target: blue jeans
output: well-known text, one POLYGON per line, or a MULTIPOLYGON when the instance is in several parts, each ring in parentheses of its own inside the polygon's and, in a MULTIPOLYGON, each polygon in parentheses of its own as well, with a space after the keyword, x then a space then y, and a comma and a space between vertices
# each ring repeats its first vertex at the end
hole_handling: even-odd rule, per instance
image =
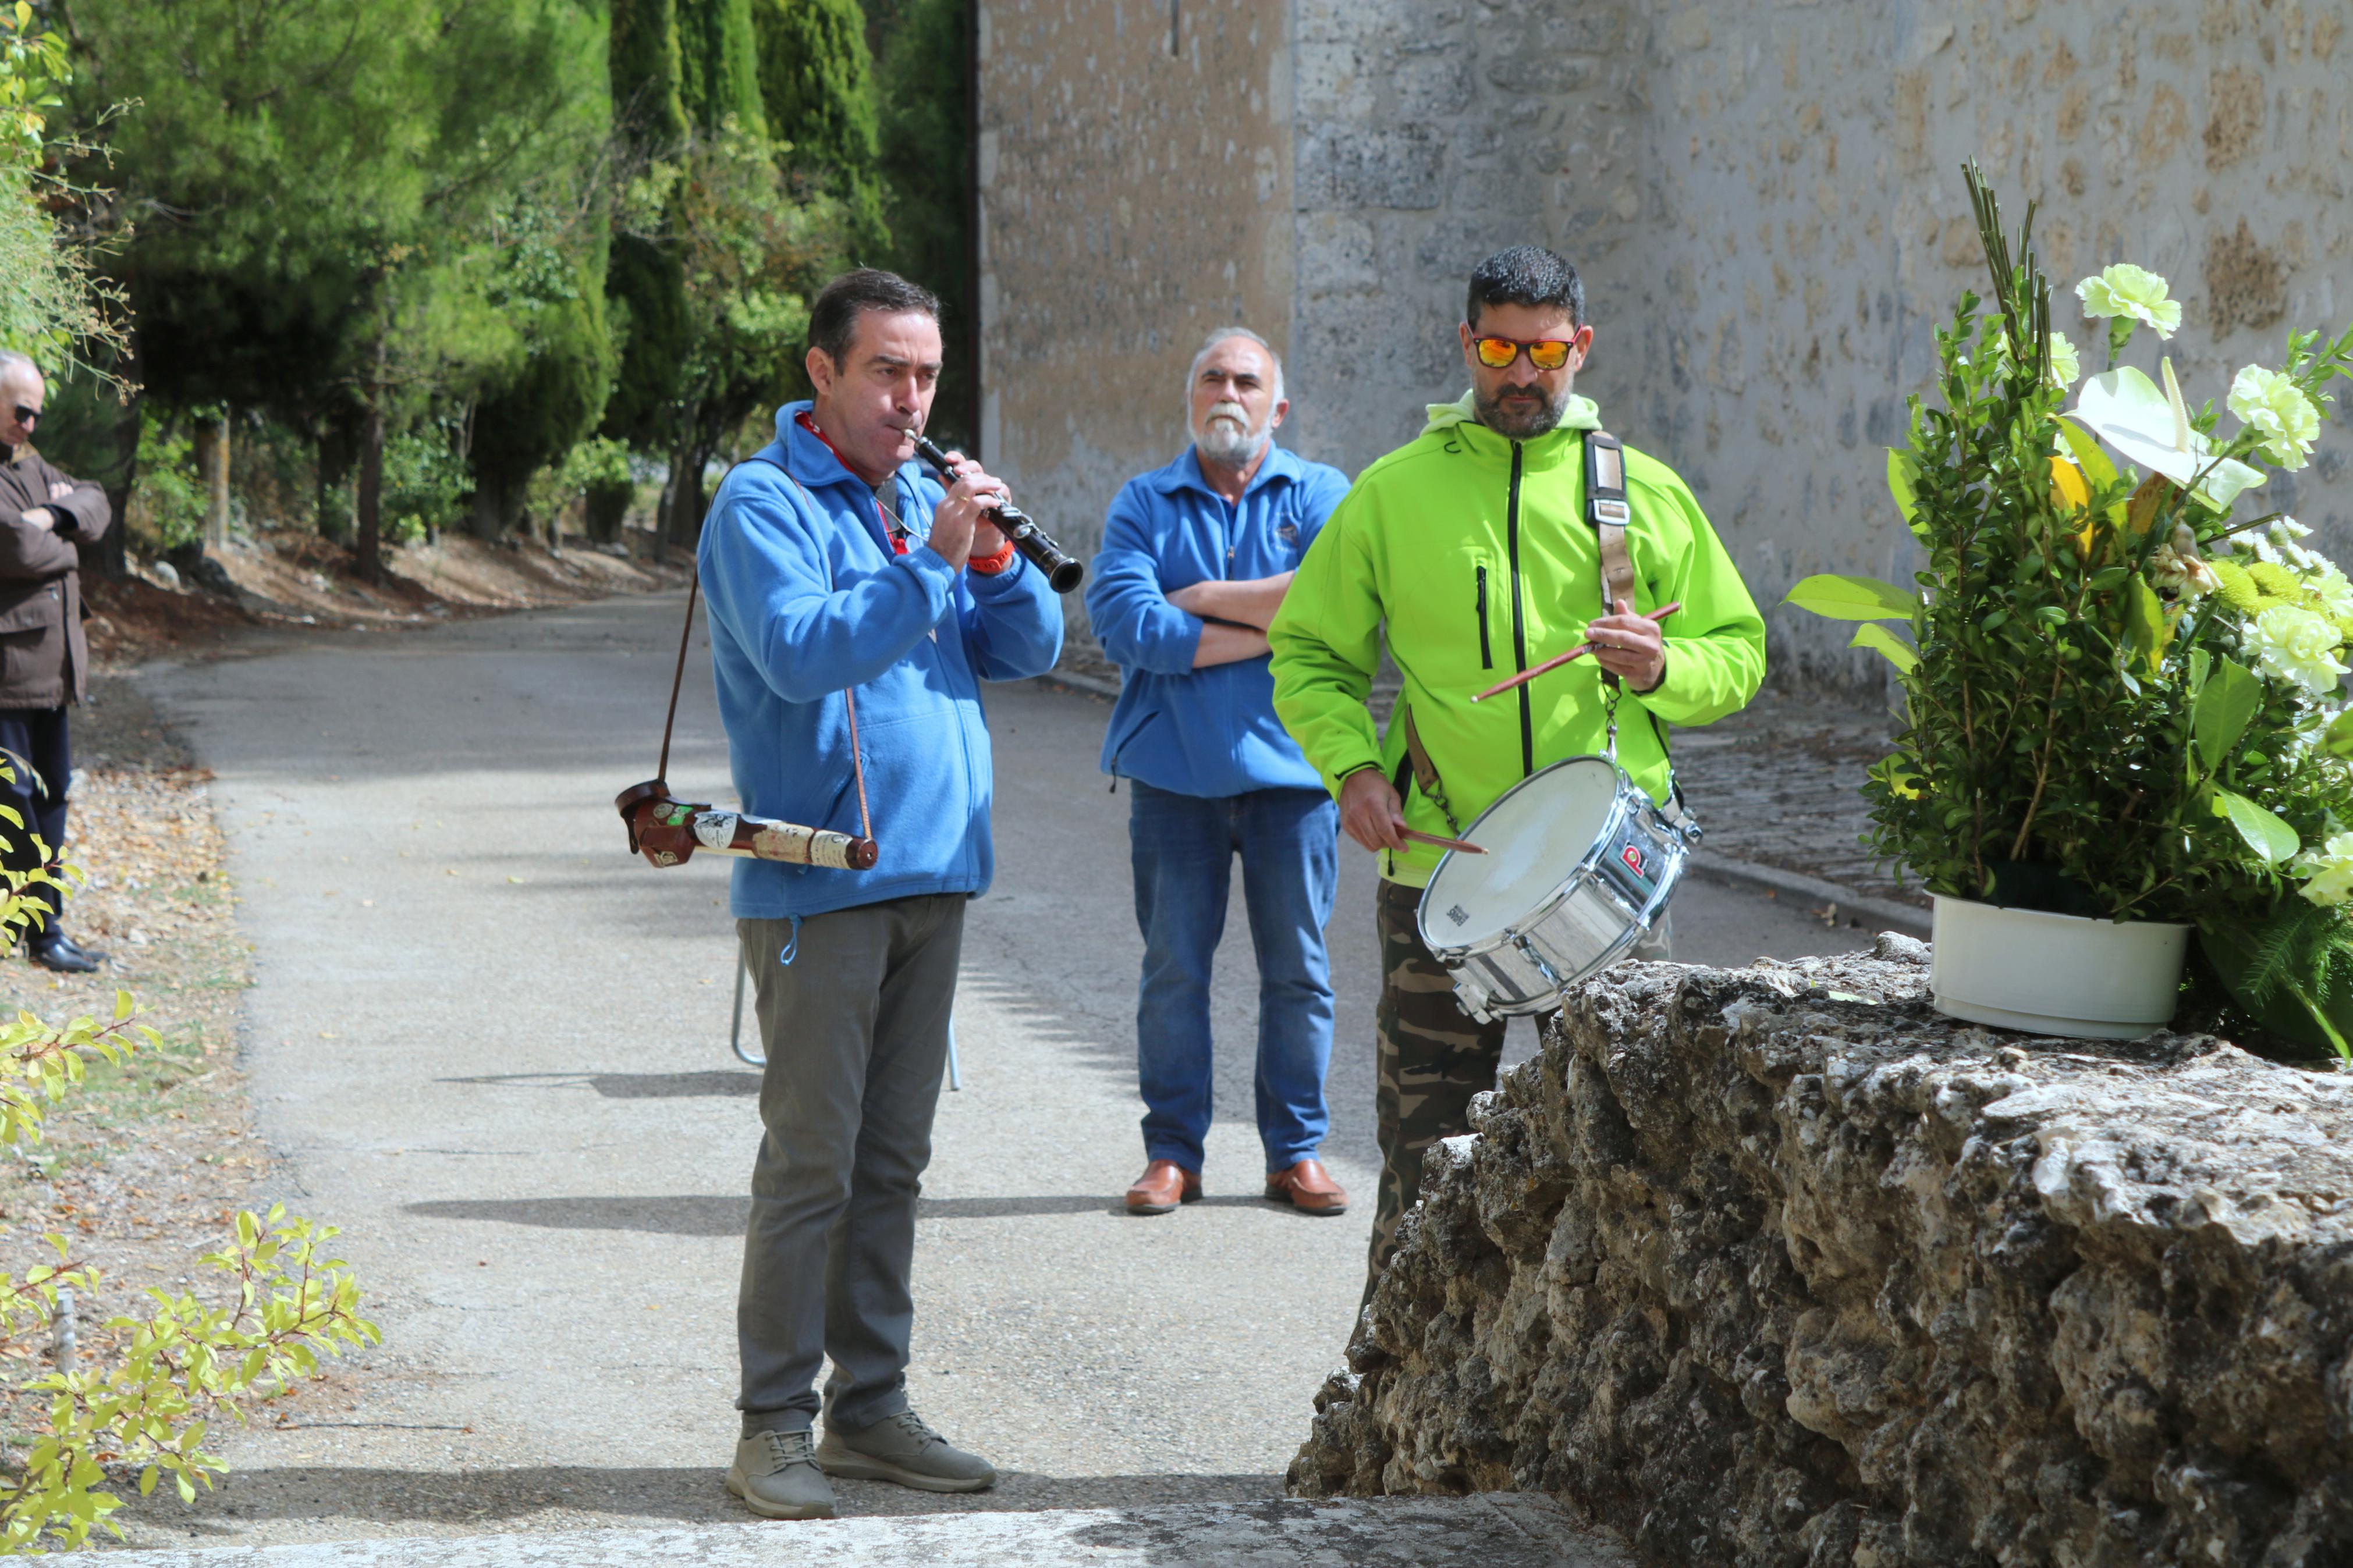
POLYGON ((1168 1160, 1198 1173, 1212 1114, 1211 969, 1227 913, 1232 858, 1240 854, 1245 900, 1261 979, 1256 1088, 1257 1121, 1270 1173, 1314 1156, 1329 1124, 1324 1089, 1335 1012, 1324 937, 1335 891, 1337 810, 1322 790, 1270 788, 1222 798, 1171 793, 1132 780, 1131 837, 1137 917, 1145 945, 1137 1026, 1140 1089, 1147 1109, 1142 1125, 1148 1160, 1168 1160))

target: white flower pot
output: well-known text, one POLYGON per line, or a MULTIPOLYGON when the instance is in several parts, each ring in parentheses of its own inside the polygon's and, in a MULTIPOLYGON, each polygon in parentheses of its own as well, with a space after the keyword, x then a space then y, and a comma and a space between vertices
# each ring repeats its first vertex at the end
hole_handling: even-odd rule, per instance
POLYGON ((1934 1004, 1939 1011, 1968 1021, 2047 1036, 2117 1039, 2137 1039, 2166 1026, 2174 1016, 2190 927, 2183 924, 2105 921, 1997 906, 1938 895, 1934 898, 1931 980, 1934 1004))

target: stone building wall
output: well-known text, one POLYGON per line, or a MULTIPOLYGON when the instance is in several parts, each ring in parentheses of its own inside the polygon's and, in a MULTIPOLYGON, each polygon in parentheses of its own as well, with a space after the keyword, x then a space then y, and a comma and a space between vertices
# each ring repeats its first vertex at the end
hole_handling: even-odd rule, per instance
MULTIPOLYGON (((979 26, 983 454, 1042 526, 1083 559, 1099 541, 1103 510, 1126 478, 1166 463, 1187 445, 1182 398, 1188 363, 1210 328, 1240 320, 1279 345, 1291 336, 1292 59, 1283 8, 1257 0, 981 0, 979 26)), ((1076 598, 1065 602, 1076 626, 1083 617, 1076 598)))
MULTIPOLYGON (((2294 0, 2149 0, 2125 12, 2031 0, 1707 1, 1683 5, 1589 0, 982 0, 987 451, 1083 544, 1122 477, 1164 460, 1181 434, 1156 398, 1207 324, 1242 317, 1290 352, 1293 447, 1353 472, 1418 429, 1423 405, 1466 384, 1452 335, 1469 267, 1497 246, 1533 238, 1564 250, 1585 274, 1597 349, 1581 381, 1618 435, 1671 461, 1692 481, 1764 605, 1808 572, 1844 567, 1901 576, 1911 546, 1884 496, 1879 447, 1904 439, 1905 404, 1931 369, 1931 331, 1982 269, 1957 165, 1978 156, 2017 221, 2034 200, 2049 268, 2063 288, 2105 261, 2129 258, 2168 276, 2188 316, 2171 348, 2191 398, 2221 400, 2236 365, 2279 362, 2284 331, 2353 312, 2345 187, 2353 138, 2347 7, 2294 0), (1088 352, 1109 323, 1119 341, 1153 345, 1141 362, 1088 352)), ((1875 682, 1872 656, 1843 652, 1845 628, 1773 612, 1776 675, 1875 682)), ((2353 512, 2340 481, 2348 443, 2330 435, 2310 469, 2268 492, 2353 555, 2353 512)), ((2099 368, 2069 294, 2057 313, 2099 368)))

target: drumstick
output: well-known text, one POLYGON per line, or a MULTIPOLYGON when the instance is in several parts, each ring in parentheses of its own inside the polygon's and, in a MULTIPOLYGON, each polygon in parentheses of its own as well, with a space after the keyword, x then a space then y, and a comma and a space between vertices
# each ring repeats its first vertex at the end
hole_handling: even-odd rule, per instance
MULTIPOLYGON (((1598 645, 1588 642, 1522 672, 1518 673, 1472 697, 1470 700, 1474 704, 1516 688, 1545 673, 1565 665, 1579 657, 1596 651, 1598 645)), ((1644 618, 1656 623, 1682 608, 1680 602, 1672 602, 1644 615, 1644 618)))
POLYGON ((1488 853, 1483 847, 1464 840, 1441 837, 1402 826, 1398 830, 1400 837, 1451 850, 1477 855, 1488 853))

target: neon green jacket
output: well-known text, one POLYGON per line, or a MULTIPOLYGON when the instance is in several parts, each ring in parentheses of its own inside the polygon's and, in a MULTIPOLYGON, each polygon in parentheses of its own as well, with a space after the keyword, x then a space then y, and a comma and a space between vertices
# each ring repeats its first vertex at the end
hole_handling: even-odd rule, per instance
MULTIPOLYGON (((1604 750, 1606 718, 1599 667, 1588 657, 1474 707, 1472 694, 1582 642, 1585 623, 1600 611, 1596 537, 1584 517, 1582 429, 1599 428, 1596 405, 1577 396, 1559 428, 1519 444, 1476 423, 1468 394, 1458 405, 1434 405, 1420 437, 1365 469, 1309 550, 1269 630, 1277 713, 1335 797, 1345 775, 1371 764, 1396 779, 1406 747, 1402 722, 1378 736, 1366 703, 1384 641, 1404 678, 1403 694, 1457 824, 1465 826, 1504 789, 1544 764, 1604 750)), ((1679 600, 1683 607, 1663 623, 1668 655, 1662 686, 1643 696, 1620 691, 1618 756, 1635 782, 1658 800, 1669 790, 1662 724, 1702 725, 1741 709, 1757 692, 1765 672, 1764 624, 1733 563, 1688 489, 1667 467, 1628 447, 1624 457, 1638 612, 1679 600)), ((1417 887, 1427 882, 1440 851, 1419 845, 1383 857, 1385 877, 1417 887)), ((1409 779, 1404 814, 1412 827, 1449 835, 1447 816, 1409 779)))

